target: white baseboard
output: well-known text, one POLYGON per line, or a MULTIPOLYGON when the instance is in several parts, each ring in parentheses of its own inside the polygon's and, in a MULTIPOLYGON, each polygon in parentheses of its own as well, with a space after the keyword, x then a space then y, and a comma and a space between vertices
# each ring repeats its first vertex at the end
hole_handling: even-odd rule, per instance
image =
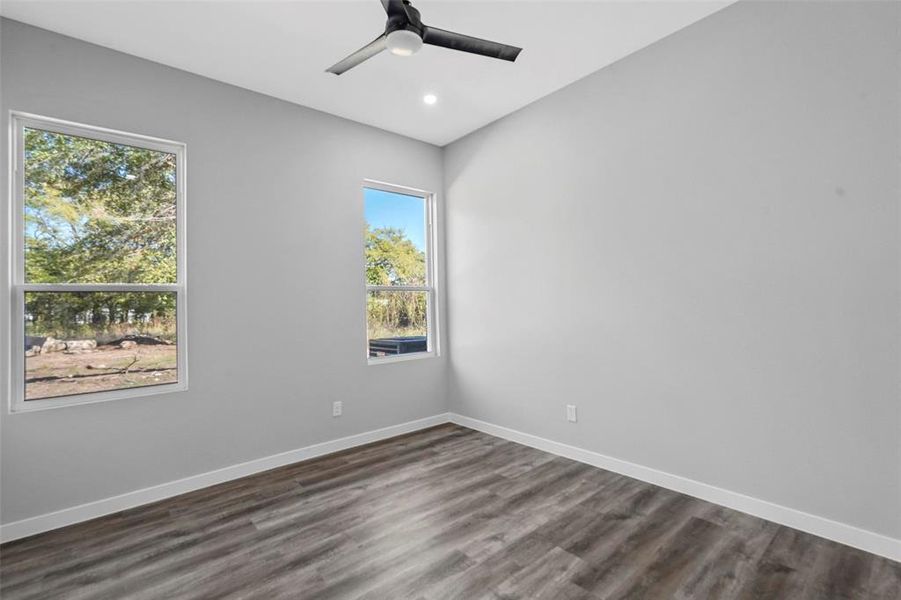
POLYGON ((901 540, 895 539, 849 525, 693 480, 540 437, 450 412, 451 422, 494 436, 607 470, 720 505, 853 547, 901 562, 901 540))
POLYGON ((138 490, 6 524, 0 526, 0 542, 7 542, 157 501, 279 467, 449 422, 449 415, 445 413, 421 419, 366 432, 285 452, 203 473, 174 481, 138 490))

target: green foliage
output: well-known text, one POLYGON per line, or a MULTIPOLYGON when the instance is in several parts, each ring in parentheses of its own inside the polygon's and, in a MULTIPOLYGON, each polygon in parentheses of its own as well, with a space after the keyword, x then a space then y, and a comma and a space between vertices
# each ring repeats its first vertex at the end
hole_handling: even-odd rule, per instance
POLYGON ((425 285, 426 277, 426 269, 425 254, 410 241, 402 230, 394 228, 380 228, 372 230, 367 227, 365 242, 367 284, 372 285, 425 285))
POLYGON ((393 291, 369 292, 367 300, 368 332, 370 339, 404 336, 425 336, 427 331, 427 294, 423 292, 393 291))
POLYGON ((175 342, 176 336, 176 294, 171 292, 29 292, 25 293, 26 335, 51 336, 60 339, 87 338, 104 342, 130 334, 148 335, 175 342))
POLYGON ((25 212, 26 282, 34 283, 174 283, 176 279, 176 158, 171 154, 33 129, 25 129, 25 212))
MULTIPOLYGON (((402 230, 391 228, 380 228, 373 230, 367 228, 365 235, 366 275, 368 285, 426 285, 426 254, 417 248, 406 236, 402 230)), ((367 315, 369 339, 427 334, 427 294, 423 292, 397 291, 377 291, 369 293, 367 300, 367 315)))

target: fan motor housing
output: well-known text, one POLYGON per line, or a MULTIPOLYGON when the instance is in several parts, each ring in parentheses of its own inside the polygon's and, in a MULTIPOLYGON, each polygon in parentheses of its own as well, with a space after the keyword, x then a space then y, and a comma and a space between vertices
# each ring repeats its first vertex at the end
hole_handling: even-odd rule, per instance
POLYGON ((404 2, 406 11, 406 14, 399 14, 390 16, 386 22, 385 33, 389 34, 394 31, 401 30, 406 30, 414 32, 422 39, 423 33, 423 28, 419 11, 408 2, 404 2))

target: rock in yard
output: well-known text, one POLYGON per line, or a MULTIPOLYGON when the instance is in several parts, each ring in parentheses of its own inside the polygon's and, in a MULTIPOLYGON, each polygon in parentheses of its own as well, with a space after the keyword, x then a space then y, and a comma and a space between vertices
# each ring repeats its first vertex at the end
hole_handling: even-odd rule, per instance
POLYGON ((65 349, 70 352, 76 352, 91 351, 97 348, 97 344, 95 340, 71 340, 65 342, 65 349))
POLYGON ((119 347, 123 349, 130 349, 135 347, 139 344, 136 341, 132 340, 125 340, 119 343, 119 347))
POLYGON ((47 337, 43 343, 41 347, 40 354, 46 354, 56 352, 63 351, 67 349, 67 343, 64 341, 56 339, 52 337, 47 337))

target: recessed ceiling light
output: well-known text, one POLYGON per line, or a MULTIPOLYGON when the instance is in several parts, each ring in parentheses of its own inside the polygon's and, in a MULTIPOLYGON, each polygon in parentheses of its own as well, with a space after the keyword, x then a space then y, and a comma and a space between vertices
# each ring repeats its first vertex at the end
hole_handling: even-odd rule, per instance
POLYGON ((437 96, 433 94, 429 93, 429 94, 424 95, 423 100, 424 103, 428 105, 434 105, 437 101, 437 96))

